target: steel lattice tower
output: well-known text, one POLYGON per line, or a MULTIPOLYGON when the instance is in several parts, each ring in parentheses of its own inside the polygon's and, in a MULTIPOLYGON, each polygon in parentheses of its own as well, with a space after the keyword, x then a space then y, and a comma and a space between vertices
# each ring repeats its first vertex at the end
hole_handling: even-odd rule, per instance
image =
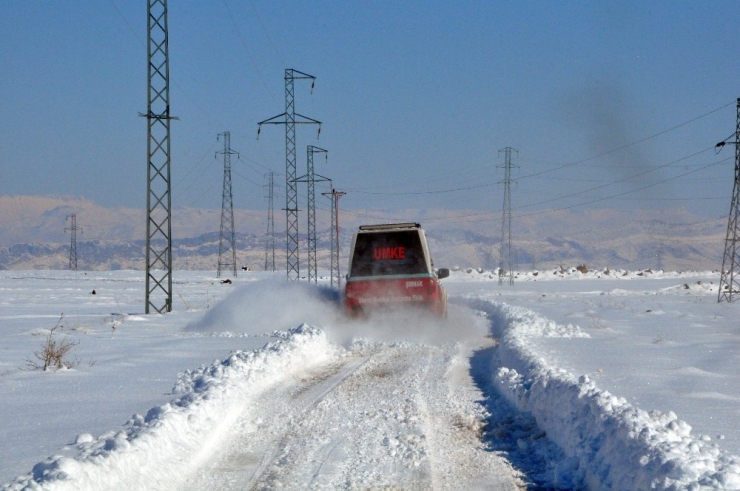
POLYGON ((73 271, 77 271, 77 245, 76 234, 78 230, 83 231, 77 227, 76 214, 71 214, 66 217, 70 222, 70 227, 65 228, 65 233, 68 229, 70 232, 71 240, 70 244, 69 263, 69 270, 73 271))
POLYGON ((170 127, 170 121, 177 118, 170 117, 167 0, 149 0, 147 9, 148 21, 148 99, 147 114, 140 115, 147 118, 148 125, 147 208, 146 241, 146 280, 145 313, 149 314, 151 309, 159 313, 171 312, 172 308, 172 242, 171 217, 170 127))
POLYGON ((307 218, 308 267, 308 281, 317 283, 316 235, 315 218, 315 182, 329 181, 329 179, 314 173, 314 153, 324 153, 328 160, 328 151, 324 149, 311 145, 307 146, 307 173, 306 175, 296 179, 296 182, 307 182, 307 199, 308 203, 307 218))
POLYGON ((332 187, 331 192, 322 193, 322 195, 330 198, 331 202, 331 246, 330 250, 331 260, 331 274, 330 283, 333 288, 335 284, 338 289, 341 285, 341 278, 339 264, 339 199, 347 193, 336 190, 332 187))
POLYGON ((296 139, 295 124, 317 124, 319 135, 321 122, 295 113, 294 94, 294 80, 312 79, 311 91, 315 83, 315 77, 293 69, 285 69, 285 112, 281 114, 258 123, 258 138, 262 124, 274 124, 285 125, 286 160, 286 263, 287 277, 289 281, 297 281, 300 277, 298 241, 298 199, 296 177, 296 139))
MULTIPOLYGON (((733 192, 728 220, 718 297, 718 302, 726 301, 730 303, 738 299, 734 294, 740 294, 740 258, 737 245, 740 240, 740 225, 739 221, 740 211, 740 98, 738 98, 735 136, 735 160, 733 192)), ((717 147, 723 146, 726 142, 720 142, 717 147)))
POLYGON ((216 156, 223 155, 224 169, 222 199, 222 207, 220 229, 219 251, 217 277, 221 277, 222 271, 231 269, 234 277, 237 277, 236 250, 235 233, 233 207, 231 175, 231 155, 235 154, 239 156, 238 152, 232 151, 230 145, 230 131, 225 131, 217 136, 217 140, 223 135, 224 150, 216 152, 216 156))
POLYGON ((511 168, 516 166, 511 163, 511 152, 517 150, 507 147, 499 151, 499 154, 504 151, 505 159, 504 167, 505 175, 503 182, 504 186, 504 197, 502 219, 499 269, 498 283, 503 284, 503 278, 508 270, 509 284, 513 285, 514 281, 513 272, 513 265, 511 241, 511 195, 510 191, 511 177, 511 168))
POLYGON ((265 271, 275 271, 275 244, 274 221, 274 207, 273 203, 274 191, 274 172, 269 172, 268 213, 266 238, 265 255, 265 271), (270 251, 271 253, 271 261, 270 258, 270 251))

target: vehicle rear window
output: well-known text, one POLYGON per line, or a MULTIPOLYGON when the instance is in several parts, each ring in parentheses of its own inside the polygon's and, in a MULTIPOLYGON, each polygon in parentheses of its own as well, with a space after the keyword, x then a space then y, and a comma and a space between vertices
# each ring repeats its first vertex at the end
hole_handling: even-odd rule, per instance
POLYGON ((350 276, 402 275, 428 273, 420 237, 418 231, 413 230, 409 231, 398 231, 382 233, 358 233, 355 244, 354 254, 352 260, 350 276))

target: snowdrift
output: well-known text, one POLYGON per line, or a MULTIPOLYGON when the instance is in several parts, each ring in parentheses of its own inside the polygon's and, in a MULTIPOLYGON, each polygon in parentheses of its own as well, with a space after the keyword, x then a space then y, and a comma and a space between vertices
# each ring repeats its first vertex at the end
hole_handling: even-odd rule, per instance
POLYGON ((586 375, 577 379, 567 371, 550 366, 528 346, 534 337, 551 336, 563 337, 586 336, 576 325, 561 326, 526 309, 501 304, 481 296, 468 296, 465 303, 485 313, 491 321, 492 335, 500 339, 491 380, 506 398, 520 410, 530 412, 540 427, 569 457, 559 466, 573 481, 588 489, 633 490, 653 489, 668 490, 740 490, 740 458, 726 453, 709 440, 692 436, 691 427, 672 412, 645 411, 634 407, 625 400, 599 388, 586 375))
POLYGON ((6 491, 43 489, 48 490, 102 490, 106 489, 149 490, 178 489, 183 481, 182 469, 195 468, 218 444, 231 422, 243 412, 248 401, 294 373, 320 364, 337 353, 322 331, 304 324, 283 334, 283 338, 267 344, 261 349, 248 352, 236 351, 224 360, 181 374, 172 392, 180 396, 167 404, 150 409, 146 416, 134 415, 121 431, 112 431, 95 438, 89 434, 79 435, 74 445, 77 455, 70 457, 57 455, 35 465, 31 473, 17 478, 14 482, 1 486, 6 491))

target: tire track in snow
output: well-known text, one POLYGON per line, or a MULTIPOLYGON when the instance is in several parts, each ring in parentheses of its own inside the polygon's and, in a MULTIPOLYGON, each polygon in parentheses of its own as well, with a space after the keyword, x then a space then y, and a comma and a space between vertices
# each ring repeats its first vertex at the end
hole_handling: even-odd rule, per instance
POLYGON ((482 397, 468 374, 470 349, 457 346, 438 347, 420 344, 401 343, 357 346, 354 353, 276 388, 246 410, 229 444, 216 459, 199 471, 199 477, 186 489, 369 489, 493 489, 516 490, 520 481, 506 460, 494 453, 486 452, 479 438, 484 417, 478 400, 482 397))
POLYGON ((225 448, 198 471, 196 476, 187 483, 184 489, 198 490, 207 489, 253 489, 277 456, 292 426, 306 412, 367 361, 367 356, 348 356, 334 362, 311 370, 299 377, 275 387, 261 398, 246 407, 240 419, 235 423, 232 437, 224 444, 225 448))
POLYGON ((396 486, 403 482, 403 489, 431 489, 430 464, 424 457, 427 453, 416 399, 431 357, 418 352, 419 358, 411 360, 403 350, 384 346, 334 391, 304 414, 282 444, 287 451, 277 459, 273 467, 253 489, 270 489, 281 486, 288 488, 303 487, 308 483, 313 483, 310 489, 365 488, 369 486, 396 486), (416 431, 397 439, 392 435, 400 436, 403 432, 398 430, 399 419, 407 417, 416 431), (383 406, 399 407, 402 412, 395 413, 385 410, 383 406), (402 401, 392 396, 400 394, 404 396, 402 401), (405 387, 409 392, 399 391, 397 387, 405 387), (315 459, 318 454, 324 458, 315 459))
MULTIPOLYGON (((313 385, 307 385, 294 396, 292 401, 299 409, 295 411, 296 415, 295 419, 291 421, 291 426, 293 426, 303 420, 319 402, 345 380, 368 362, 370 358, 362 356, 346 361, 333 372, 334 366, 315 375, 316 381, 313 385)), ((290 440, 295 437, 293 428, 291 427, 286 432, 278 443, 265 453, 260 465, 251 478, 245 489, 260 489, 260 483, 267 469, 267 465, 271 463, 279 453, 284 452, 288 449, 290 440)), ((323 464, 340 442, 333 446, 317 470, 317 476, 323 464)))

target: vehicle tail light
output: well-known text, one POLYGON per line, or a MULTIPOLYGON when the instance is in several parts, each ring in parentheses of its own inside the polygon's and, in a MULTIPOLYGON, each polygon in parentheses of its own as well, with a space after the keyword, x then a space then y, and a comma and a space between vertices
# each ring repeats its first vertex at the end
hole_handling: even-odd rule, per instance
POLYGON ((429 279, 428 282, 428 292, 429 294, 433 294, 435 292, 436 288, 436 283, 434 279, 429 279))

